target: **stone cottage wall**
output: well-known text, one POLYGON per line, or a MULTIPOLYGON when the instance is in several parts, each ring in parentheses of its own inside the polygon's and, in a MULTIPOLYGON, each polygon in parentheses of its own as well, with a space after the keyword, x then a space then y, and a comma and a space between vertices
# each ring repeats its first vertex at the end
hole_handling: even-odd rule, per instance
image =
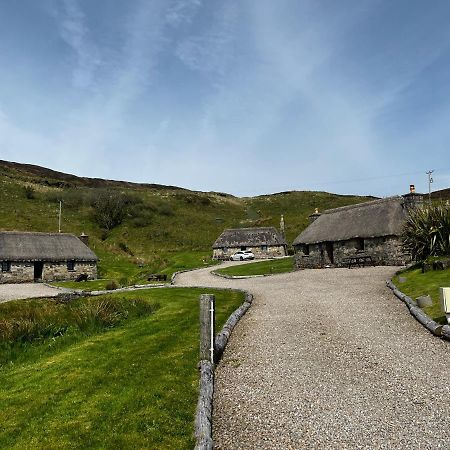
POLYGON ((73 271, 69 271, 67 267, 67 262, 52 262, 50 263, 44 263, 44 267, 42 277, 43 281, 57 281, 74 280, 81 274, 87 274, 89 279, 97 279, 97 267, 96 263, 92 262, 75 262, 75 266, 73 271))
MULTIPOLYGON (((346 267, 345 258, 355 255, 358 251, 356 238, 351 240, 334 242, 333 245, 334 265, 331 261, 326 250, 326 244, 313 244, 309 246, 309 255, 304 254, 299 247, 295 255, 296 268, 318 268, 327 266, 342 267, 346 267)), ((364 249, 361 253, 371 255, 376 265, 404 265, 411 261, 410 256, 403 251, 400 239, 395 236, 388 236, 386 237, 380 237, 364 239, 364 249)))
MULTIPOLYGON (((77 276, 84 273, 88 275, 89 279, 97 279, 97 264, 94 262, 75 262, 75 267, 73 271, 69 271, 67 267, 67 262, 44 262, 42 277, 42 281, 56 281, 75 280, 77 276)), ((11 262, 11 268, 10 272, 0 272, 0 283, 9 283, 34 282, 34 262, 11 262)))
POLYGON ((11 268, 10 272, 0 272, 0 283, 13 283, 28 282, 32 282, 34 278, 34 263, 16 262, 11 262, 11 268))
MULTIPOLYGON (((285 246, 279 245, 281 246, 268 246, 267 250, 263 250, 261 246, 247 246, 246 249, 248 251, 252 251, 255 256, 255 259, 265 259, 269 258, 286 256, 285 246)), ((229 247, 225 253, 223 248, 213 249, 213 259, 227 259, 233 254, 237 251, 241 250, 241 246, 237 247, 229 247)))

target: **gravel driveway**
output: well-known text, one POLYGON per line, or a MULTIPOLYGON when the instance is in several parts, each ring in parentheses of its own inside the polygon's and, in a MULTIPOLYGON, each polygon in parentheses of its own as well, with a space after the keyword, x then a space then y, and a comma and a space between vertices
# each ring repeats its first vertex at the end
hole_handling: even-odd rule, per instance
POLYGON ((255 296, 253 306, 235 329, 216 373, 216 386, 214 400, 214 439, 218 449, 278 449, 415 448, 450 448, 450 344, 431 335, 410 316, 406 308, 384 285, 396 268, 377 267, 357 269, 308 270, 262 278, 235 280, 221 279, 210 274, 210 268, 182 274, 177 277, 176 284, 218 287, 236 287, 250 290, 255 296))
POLYGON ((56 295, 62 291, 39 283, 23 283, 21 284, 0 284, 0 303, 12 300, 29 298, 40 297, 52 297, 56 295))

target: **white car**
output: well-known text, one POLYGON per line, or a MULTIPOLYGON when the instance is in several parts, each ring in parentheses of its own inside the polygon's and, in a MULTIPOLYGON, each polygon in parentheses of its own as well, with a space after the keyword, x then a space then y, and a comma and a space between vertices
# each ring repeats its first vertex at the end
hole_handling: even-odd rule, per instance
POLYGON ((253 260, 255 258, 253 253, 250 251, 238 251, 231 255, 230 260, 235 261, 253 260))

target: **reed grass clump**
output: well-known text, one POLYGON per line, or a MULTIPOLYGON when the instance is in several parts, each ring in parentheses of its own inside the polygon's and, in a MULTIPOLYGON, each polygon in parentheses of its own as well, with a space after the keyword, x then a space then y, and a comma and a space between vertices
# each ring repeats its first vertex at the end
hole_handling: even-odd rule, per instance
POLYGON ((416 261, 423 261, 432 256, 442 256, 450 254, 450 208, 444 205, 437 205, 411 210, 403 231, 403 245, 406 251, 408 251, 416 261))
POLYGON ((92 333, 116 327, 129 317, 135 318, 151 314, 159 308, 159 304, 149 302, 143 299, 132 299, 101 297, 81 298, 68 303, 62 303, 55 300, 39 301, 23 301, 8 305, 2 305, 0 324, 0 344, 11 344, 30 343, 64 335, 71 331, 75 332, 92 333))

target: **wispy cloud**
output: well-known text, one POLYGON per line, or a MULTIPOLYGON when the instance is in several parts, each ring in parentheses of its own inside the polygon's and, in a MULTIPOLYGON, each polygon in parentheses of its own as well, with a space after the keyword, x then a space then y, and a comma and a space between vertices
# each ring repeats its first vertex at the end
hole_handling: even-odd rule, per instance
POLYGON ((177 27, 181 25, 190 23, 202 4, 202 0, 174 0, 169 6, 165 15, 167 23, 173 27, 177 27))
POLYGON ((63 1, 51 10, 56 20, 60 35, 63 40, 72 49, 76 56, 76 63, 72 75, 73 83, 76 88, 87 88, 91 86, 93 82, 96 69, 101 63, 100 52, 90 37, 90 32, 86 24, 85 16, 77 0, 61 0, 63 1))
POLYGON ((229 1, 220 5, 213 17, 210 26, 195 35, 185 37, 177 46, 175 52, 179 59, 191 69, 217 76, 223 76, 232 63, 234 50, 232 45, 235 40, 235 29, 237 24, 238 12, 238 4, 234 1, 229 1))

